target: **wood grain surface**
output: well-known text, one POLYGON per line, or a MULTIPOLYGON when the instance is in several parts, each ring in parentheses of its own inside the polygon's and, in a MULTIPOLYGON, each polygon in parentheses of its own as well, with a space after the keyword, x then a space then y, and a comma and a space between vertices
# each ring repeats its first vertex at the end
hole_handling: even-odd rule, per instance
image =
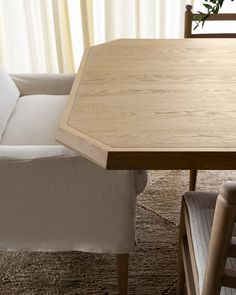
POLYGON ((57 139, 64 144, 78 151, 91 160, 107 169, 236 169, 236 39, 192 39, 170 40, 142 40, 119 40, 92 47, 85 54, 75 82, 62 120, 58 130, 57 139))

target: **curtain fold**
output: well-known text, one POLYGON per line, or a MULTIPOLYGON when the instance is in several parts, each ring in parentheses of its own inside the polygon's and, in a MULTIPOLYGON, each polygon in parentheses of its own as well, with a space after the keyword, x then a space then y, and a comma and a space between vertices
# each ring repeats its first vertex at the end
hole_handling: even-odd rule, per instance
POLYGON ((94 33, 93 28, 94 30, 93 17, 93 5, 92 0, 86 0, 88 1, 80 0, 81 10, 82 25, 83 35, 84 48, 88 48, 94 44, 94 33))
POLYGON ((72 43, 70 27, 68 8, 67 4, 67 0, 52 0, 53 13, 54 25, 55 34, 56 48, 58 62, 59 72, 74 72, 75 69, 73 56, 72 43))
POLYGON ((6 43, 5 37, 4 37, 6 29, 5 28, 3 18, 3 10, 0 9, 0 63, 3 62, 4 62, 5 66, 8 67, 9 67, 8 63, 8 59, 6 43))
POLYGON ((53 14, 52 7, 51 3, 48 3, 48 0, 41 0, 40 3, 40 11, 42 22, 41 21, 42 27, 42 33, 44 37, 43 40, 43 47, 42 51, 44 56, 45 70, 47 72, 53 71, 51 70, 57 71, 59 70, 57 58, 56 57, 57 55, 55 43, 53 20, 53 14), (51 57, 53 56, 54 58, 51 57))
POLYGON ((105 0, 105 40, 108 41, 113 39, 116 35, 116 28, 117 28, 116 24, 117 14, 115 10, 115 4, 114 0, 105 0))
POLYGON ((33 12, 32 14, 33 11, 38 12, 37 8, 32 6, 37 3, 36 2, 34 3, 33 4, 31 0, 26 1, 23 2, 24 16, 25 23, 26 33, 28 36, 32 36, 36 35, 39 37, 35 38, 32 38, 28 39, 29 54, 28 56, 30 61, 32 72, 36 72, 38 71, 39 57, 41 50, 41 42, 38 42, 41 36, 40 28, 37 26, 37 22, 36 21, 37 17, 34 17, 33 12))
POLYGON ((135 34, 136 38, 139 38, 140 36, 140 0, 136 0, 135 3, 135 34))
POLYGON ((161 38, 165 38, 166 36, 166 0, 160 0, 159 3, 158 11, 159 13, 159 37, 161 38))

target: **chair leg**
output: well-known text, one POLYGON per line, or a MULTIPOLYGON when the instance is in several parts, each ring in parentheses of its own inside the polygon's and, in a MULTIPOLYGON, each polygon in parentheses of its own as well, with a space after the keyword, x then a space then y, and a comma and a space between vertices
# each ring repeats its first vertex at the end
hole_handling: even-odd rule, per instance
POLYGON ((197 175, 197 170, 190 170, 189 185, 189 191, 195 191, 196 187, 197 175))
POLYGON ((180 225, 179 236, 179 240, 178 259, 178 265, 177 284, 176 291, 177 295, 184 295, 185 293, 185 281, 186 283, 185 276, 184 265, 183 261, 182 246, 183 237, 186 236, 186 231, 184 219, 183 205, 183 201, 182 200, 181 210, 180 225))
POLYGON ((128 295, 128 270, 129 258, 129 254, 118 254, 117 257, 117 263, 118 281, 119 291, 119 295, 128 295))
MULTIPOLYGON (((182 253, 179 253, 178 264, 178 270, 177 281, 176 294, 178 295, 182 295, 186 294, 185 291, 185 275, 183 261, 182 253)), ((181 251, 180 249, 179 251, 181 251)))

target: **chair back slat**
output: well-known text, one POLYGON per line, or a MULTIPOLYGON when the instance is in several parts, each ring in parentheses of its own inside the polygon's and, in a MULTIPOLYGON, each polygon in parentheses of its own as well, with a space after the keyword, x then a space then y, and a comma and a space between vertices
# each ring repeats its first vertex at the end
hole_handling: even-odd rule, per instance
MULTIPOLYGON (((227 13, 225 14, 212 14, 208 17, 207 21, 236 21, 236 14, 233 14, 227 13)), ((199 15, 200 14, 196 14, 192 13, 192 19, 193 21, 194 17, 199 15)))
MULTIPOLYGON (((186 5, 185 18, 185 23, 184 38, 236 38, 236 33, 211 33, 207 34, 201 33, 193 34, 192 31, 192 22, 194 21, 194 17, 199 15, 200 14, 192 13, 192 5, 186 5)), ((226 13, 224 14, 211 14, 206 21, 236 21, 236 14, 226 13)))
POLYGON ((231 245, 229 247, 228 254, 227 256, 229 257, 236 258, 236 237, 232 237, 231 241, 231 245))
POLYGON ((207 34, 208 33, 204 34, 193 34, 192 33, 191 38, 236 38, 236 32, 235 34, 233 33, 213 33, 207 34))
POLYGON ((236 270, 227 269, 226 268, 225 273, 222 280, 222 286, 232 288, 236 288, 236 270))

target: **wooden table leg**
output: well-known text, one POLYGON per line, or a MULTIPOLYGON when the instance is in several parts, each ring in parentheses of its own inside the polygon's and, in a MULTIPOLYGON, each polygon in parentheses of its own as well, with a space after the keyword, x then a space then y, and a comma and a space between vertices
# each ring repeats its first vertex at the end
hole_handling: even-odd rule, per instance
POLYGON ((197 175, 197 170, 190 170, 189 185, 189 191, 195 191, 196 187, 197 175))
POLYGON ((177 282, 176 291, 177 295, 185 295, 185 292, 184 294, 186 280, 185 279, 185 272, 184 268, 183 257, 182 248, 183 238, 186 237, 186 231, 184 217, 184 208, 183 199, 182 201, 181 208, 180 227, 179 231, 179 235, 178 261, 178 265, 177 282))
POLYGON ((129 254, 118 254, 117 257, 117 265, 118 279, 119 291, 119 295, 127 295, 128 293, 128 268, 129 258, 129 254))

